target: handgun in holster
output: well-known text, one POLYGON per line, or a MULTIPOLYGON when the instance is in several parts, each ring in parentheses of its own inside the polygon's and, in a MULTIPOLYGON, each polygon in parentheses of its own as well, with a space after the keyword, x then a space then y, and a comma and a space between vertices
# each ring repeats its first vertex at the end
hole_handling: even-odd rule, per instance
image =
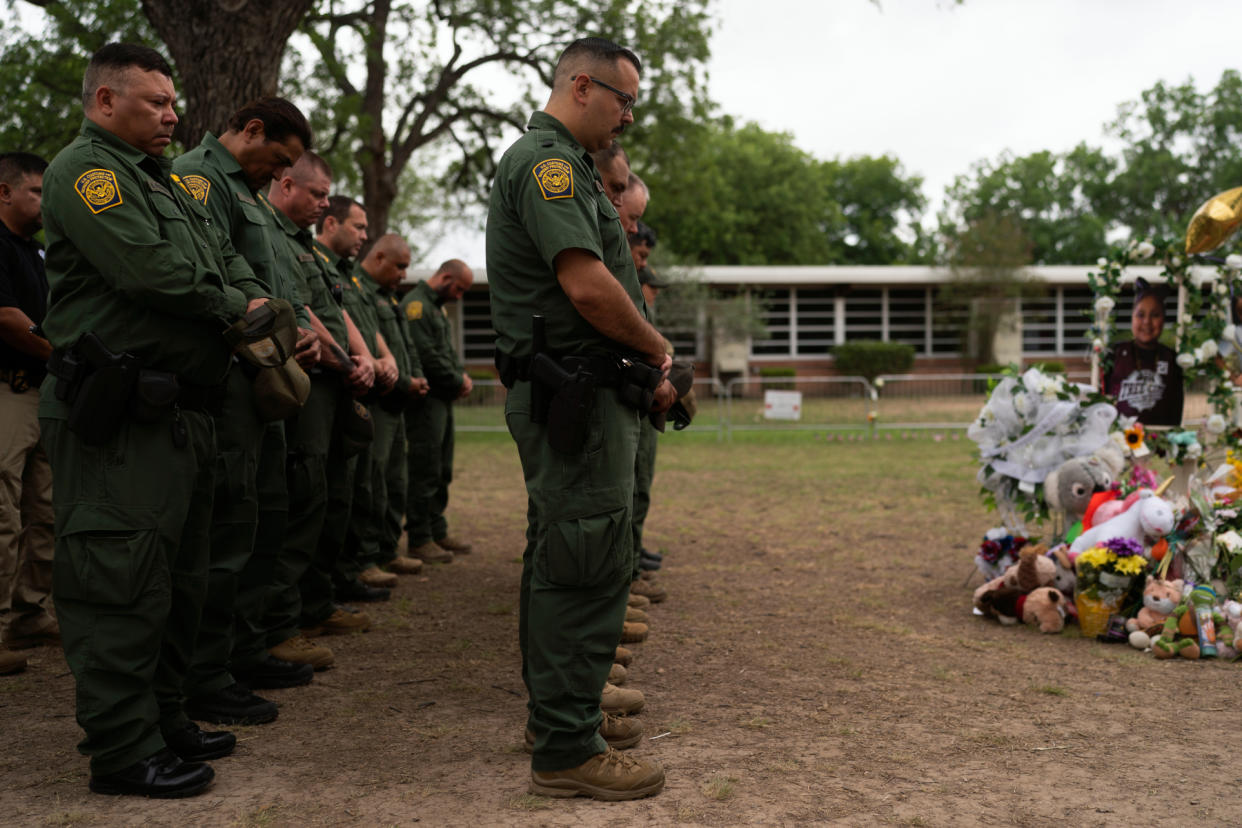
POLYGON ((91 331, 81 336, 67 355, 75 363, 74 374, 68 383, 58 377, 57 395, 70 404, 68 426, 86 445, 100 445, 109 441, 119 430, 123 422, 138 380, 141 364, 136 356, 126 353, 114 353, 91 331), (61 396, 60 387, 63 383, 68 385, 65 396, 61 396))
POLYGON ((546 411, 547 439, 551 448, 564 453, 579 453, 585 442, 595 401, 596 379, 589 371, 580 368, 571 373, 566 371, 553 359, 544 352, 532 357, 530 370, 534 388, 542 387, 551 393, 546 411))

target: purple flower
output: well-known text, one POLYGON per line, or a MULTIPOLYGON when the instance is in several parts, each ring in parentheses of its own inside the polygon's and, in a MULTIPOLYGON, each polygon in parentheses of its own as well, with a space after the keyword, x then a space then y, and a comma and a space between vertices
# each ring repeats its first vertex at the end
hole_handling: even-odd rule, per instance
POLYGON ((1128 538, 1119 537, 1104 541, 1101 545, 1113 552, 1119 557, 1136 556, 1141 556, 1143 553, 1143 547, 1138 541, 1128 538))

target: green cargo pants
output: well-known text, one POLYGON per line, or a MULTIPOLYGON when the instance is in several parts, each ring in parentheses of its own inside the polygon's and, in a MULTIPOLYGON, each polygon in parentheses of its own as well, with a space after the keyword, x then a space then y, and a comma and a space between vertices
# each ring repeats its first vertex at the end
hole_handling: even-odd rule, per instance
POLYGON ((452 478, 454 447, 453 403, 429 396, 412 405, 406 412, 406 433, 409 445, 406 508, 406 525, 409 549, 413 549, 425 543, 444 538, 447 534, 447 523, 444 515, 448 501, 448 491, 452 478))
POLYGON ((67 407, 48 392, 41 407, 42 438, 53 468, 56 545, 53 586, 66 659, 76 681, 76 718, 86 735, 78 750, 90 756, 93 774, 111 774, 164 748, 161 730, 185 723, 182 692, 206 591, 215 455, 213 424, 208 414, 186 411, 179 414, 188 438, 183 448, 173 442, 171 417, 152 424, 126 422, 115 437, 103 446, 88 446, 67 428, 67 407))
POLYGON ((300 634, 303 610, 302 587, 305 583, 312 596, 331 595, 330 573, 317 567, 317 549, 323 526, 328 493, 328 457, 339 399, 345 393, 338 377, 332 374, 313 374, 308 398, 299 412, 287 423, 288 456, 287 461, 288 515, 282 549, 276 562, 266 623, 268 648, 272 647, 300 634))
POLYGON ((266 659, 268 647, 266 621, 286 529, 289 501, 286 473, 287 450, 284 421, 266 423, 259 452, 256 485, 259 508, 253 553, 239 576, 234 624, 233 647, 230 662, 231 669, 253 670, 266 659))
POLYGON ((210 559, 207 591, 193 657, 186 679, 186 695, 192 697, 218 692, 236 682, 228 670, 232 646, 238 591, 238 580, 253 552, 259 505, 256 484, 258 461, 265 425, 257 415, 251 381, 235 365, 228 378, 221 413, 214 417, 217 448, 215 490, 210 536, 210 559))
POLYGON ((396 555, 402 532, 406 512, 408 489, 408 471, 407 464, 408 446, 403 415, 401 424, 399 424, 386 466, 386 488, 388 496, 381 550, 381 565, 392 561, 396 555))
POLYGON ((607 748, 599 734, 601 693, 612 665, 625 614, 633 559, 631 527, 635 461, 639 425, 637 412, 619 403, 615 389, 598 389, 584 448, 573 456, 558 452, 547 445, 546 426, 530 422, 530 382, 518 382, 506 400, 506 422, 519 450, 528 493, 528 525, 520 594, 519 632, 523 675, 529 694, 529 724, 536 738, 531 768, 547 772, 575 767, 607 748))
POLYGON ((376 439, 358 456, 345 550, 342 559, 341 576, 350 581, 368 566, 381 566, 392 559, 393 555, 384 553, 388 507, 387 468, 393 448, 403 426, 402 414, 387 411, 377 404, 370 406, 376 439))
POLYGON ((639 557, 642 549, 643 529, 650 505, 650 496, 653 480, 659 433, 645 416, 641 421, 635 467, 635 483, 632 524, 634 561, 633 578, 639 577, 639 557))

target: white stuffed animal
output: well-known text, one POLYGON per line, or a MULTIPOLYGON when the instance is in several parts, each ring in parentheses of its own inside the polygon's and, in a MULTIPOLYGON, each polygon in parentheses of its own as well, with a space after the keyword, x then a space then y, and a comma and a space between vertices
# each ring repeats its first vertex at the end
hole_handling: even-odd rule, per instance
POLYGON ((1071 546, 1070 551, 1075 555, 1113 538, 1129 538, 1143 543, 1146 539, 1162 537, 1172 530, 1174 525, 1174 515, 1169 503, 1149 490, 1143 490, 1139 500, 1123 513, 1090 529, 1079 536, 1071 546))

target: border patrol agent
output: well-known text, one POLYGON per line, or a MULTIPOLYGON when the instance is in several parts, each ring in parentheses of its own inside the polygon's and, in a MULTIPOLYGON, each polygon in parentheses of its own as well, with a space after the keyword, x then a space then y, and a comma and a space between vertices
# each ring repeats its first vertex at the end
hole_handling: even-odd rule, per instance
POLYGON ((159 54, 141 45, 109 44, 92 56, 83 83, 86 120, 79 135, 47 168, 44 204, 50 304, 43 326, 54 349, 39 409, 43 435, 53 469, 56 540, 54 587, 67 660, 77 682, 77 719, 87 735, 78 748, 90 756, 93 792, 185 797, 205 789, 214 775, 210 765, 187 760, 232 747, 232 734, 204 734, 184 717, 181 693, 206 588, 215 447, 212 418, 206 411, 229 373, 231 354, 221 332, 250 309, 265 304, 265 289, 214 226, 206 210, 171 177, 171 164, 161 157, 176 123, 171 68, 159 54))
MULTIPOLYGON (((276 705, 249 692, 250 688, 296 686, 311 681, 313 667, 271 658, 260 628, 272 564, 268 559, 278 551, 287 507, 284 420, 267 422, 256 403, 253 381, 255 369, 235 359, 221 413, 216 419, 217 459, 215 506, 212 522, 212 557, 208 593, 187 686, 190 711, 197 719, 228 724, 259 724, 276 718, 276 705), (257 538, 260 525, 265 529, 263 539, 257 538)), ((300 110, 281 98, 263 98, 244 105, 230 118, 229 128, 220 139, 207 132, 199 146, 174 160, 173 168, 196 199, 204 205, 260 279, 296 309, 300 341, 317 350, 317 340, 290 274, 278 267, 274 243, 271 208, 259 191, 310 148, 311 132, 300 110)))
POLYGON ((374 376, 371 361, 351 356, 352 365, 341 365, 339 359, 351 339, 334 278, 308 230, 326 207, 331 186, 331 169, 324 160, 309 151, 273 187, 269 196, 289 255, 300 266, 299 287, 321 343, 320 371, 311 373, 311 393, 302 408, 287 424, 289 504, 287 530, 273 582, 267 621, 269 647, 277 658, 328 667, 334 660, 330 650, 307 641, 301 629, 339 631, 369 628, 370 620, 362 613, 351 613, 333 606, 330 573, 319 554, 319 540, 323 528, 328 485, 328 455, 339 408, 349 395, 343 383, 362 388, 369 386, 374 376))
POLYGON ((403 317, 394 290, 405 277, 410 261, 409 245, 397 234, 387 234, 378 240, 355 271, 361 297, 368 303, 377 327, 377 339, 383 342, 393 358, 397 374, 391 389, 376 397, 370 407, 375 425, 376 439, 364 456, 370 459, 370 469, 363 471, 361 456, 350 523, 350 542, 354 559, 361 569, 360 580, 370 586, 380 586, 377 576, 392 577, 392 573, 383 573, 379 567, 388 566, 395 572, 418 572, 422 562, 396 555, 406 497, 406 446, 403 411, 420 404, 427 388, 417 353, 408 343, 403 317), (369 474, 369 483, 362 479, 369 474))
POLYGON ((574 41, 559 58, 548 106, 531 116, 527 133, 508 149, 499 164, 490 199, 486 238, 488 271, 500 377, 509 388, 505 417, 520 454, 529 497, 527 539, 521 584, 519 630, 533 744, 530 791, 543 795, 628 799, 659 793, 665 780, 660 765, 613 750, 601 733, 601 694, 613 661, 626 609, 633 560, 631 514, 639 420, 651 407, 651 393, 669 370, 661 336, 644 318, 640 289, 622 226, 587 153, 605 148, 631 122, 641 66, 635 54, 605 40, 591 38, 574 41), (543 332, 533 315, 546 321, 543 332))
POLYGON ((406 417, 406 436, 409 444, 406 524, 410 554, 427 561, 452 560, 453 555, 470 553, 472 545, 449 535, 444 513, 448 502, 448 489, 452 479, 454 444, 453 402, 471 393, 473 382, 466 372, 453 341, 452 331, 444 312, 444 304, 461 298, 473 283, 473 273, 462 261, 454 259, 443 263, 429 281, 419 281, 402 302, 408 333, 419 354, 430 388, 426 398, 412 406, 406 417))

